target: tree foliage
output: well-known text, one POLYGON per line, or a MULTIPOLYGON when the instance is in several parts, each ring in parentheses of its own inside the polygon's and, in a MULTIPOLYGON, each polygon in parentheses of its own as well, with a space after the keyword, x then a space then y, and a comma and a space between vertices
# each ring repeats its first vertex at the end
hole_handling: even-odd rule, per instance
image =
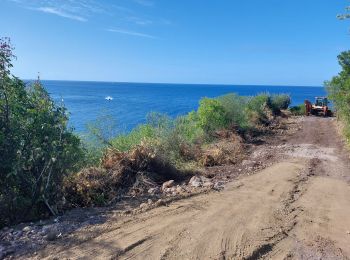
POLYGON ((0 226, 49 214, 57 214, 59 209, 58 202, 62 200, 61 183, 64 176, 78 167, 77 163, 82 156, 82 150, 80 146, 80 141, 67 126, 68 118, 65 106, 55 104, 41 84, 39 80, 27 86, 24 82, 11 75, 10 70, 12 66, 11 62, 14 57, 9 39, 0 39, 0 46, 0 226))
POLYGON ((338 61, 341 67, 340 73, 329 81, 325 83, 329 94, 329 98, 333 101, 334 106, 337 111, 337 116, 344 122, 345 130, 344 128, 347 138, 350 138, 350 51, 346 51, 341 53, 338 57, 338 61))

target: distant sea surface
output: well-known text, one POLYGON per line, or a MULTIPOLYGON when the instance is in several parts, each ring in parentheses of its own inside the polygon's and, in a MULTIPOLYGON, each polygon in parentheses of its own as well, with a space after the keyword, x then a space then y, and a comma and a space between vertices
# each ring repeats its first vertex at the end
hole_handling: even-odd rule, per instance
POLYGON ((64 103, 70 113, 70 125, 78 132, 85 132, 87 123, 92 122, 97 119, 106 114, 114 118, 120 131, 128 131, 134 127, 146 121, 146 115, 151 111, 165 113, 172 117, 185 114, 198 108, 198 103, 201 98, 206 97, 215 97, 229 93, 235 93, 246 96, 255 95, 263 92, 276 93, 287 93, 291 95, 293 105, 302 104, 306 98, 313 100, 315 96, 319 96, 326 95, 324 87, 263 86, 243 85, 202 85, 178 84, 125 83, 97 82, 61 81, 42 81, 44 85, 54 100, 59 101, 64 100, 64 103), (114 100, 106 100, 106 97, 112 97, 114 100))

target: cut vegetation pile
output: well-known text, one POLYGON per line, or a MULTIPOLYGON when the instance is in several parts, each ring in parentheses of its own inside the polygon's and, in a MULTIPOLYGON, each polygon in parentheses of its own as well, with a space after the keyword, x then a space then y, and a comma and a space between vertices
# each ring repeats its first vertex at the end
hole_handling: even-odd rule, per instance
POLYGON ((141 145, 128 152, 122 152, 112 149, 108 149, 105 153, 100 167, 92 167, 84 169, 78 173, 70 176, 65 180, 64 187, 64 192, 66 197, 72 206, 99 206, 108 204, 112 202, 122 194, 132 191, 134 195, 141 193, 145 193, 149 188, 157 186, 170 179, 178 181, 182 180, 186 176, 177 172, 176 168, 159 156, 151 149, 143 145, 141 145))
POLYGON ((216 142, 210 144, 203 148, 201 152, 201 156, 199 161, 202 166, 208 167, 220 165, 234 164, 240 162, 244 157, 245 151, 244 153, 245 147, 243 138, 238 135, 232 131, 223 130, 217 132, 216 142))

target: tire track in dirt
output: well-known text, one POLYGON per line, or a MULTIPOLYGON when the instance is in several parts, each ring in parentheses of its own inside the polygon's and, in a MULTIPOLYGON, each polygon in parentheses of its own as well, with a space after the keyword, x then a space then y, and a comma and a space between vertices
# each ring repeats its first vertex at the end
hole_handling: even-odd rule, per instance
POLYGON ((279 243, 266 257, 274 259, 349 259, 350 253, 350 218, 348 217, 350 213, 350 188, 349 184, 350 176, 349 153, 346 149, 341 137, 339 136, 335 120, 330 118, 322 118, 310 117, 304 119, 302 129, 283 147, 288 147, 292 148, 286 153, 290 156, 296 158, 309 158, 311 164, 309 168, 309 179, 301 197, 296 201, 295 206, 300 209, 297 216, 297 223, 287 238, 279 243))

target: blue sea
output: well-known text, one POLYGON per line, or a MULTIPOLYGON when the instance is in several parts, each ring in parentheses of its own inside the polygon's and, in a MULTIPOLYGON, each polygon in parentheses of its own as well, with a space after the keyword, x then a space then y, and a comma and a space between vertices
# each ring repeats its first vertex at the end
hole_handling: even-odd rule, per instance
POLYGON ((54 100, 59 101, 63 100, 70 114, 70 125, 78 132, 85 132, 87 124, 100 118, 104 115, 110 116, 117 124, 119 131, 128 131, 139 124, 144 123, 148 113, 153 111, 165 113, 172 117, 185 114, 198 108, 198 103, 201 98, 206 97, 215 97, 229 93, 235 93, 248 96, 258 94, 263 92, 276 93, 287 93, 291 95, 293 105, 302 104, 306 98, 313 100, 315 96, 326 95, 324 87, 279 86, 229 85, 207 85, 173 84, 133 83, 100 82, 60 81, 42 81, 44 85, 54 100), (109 95, 114 100, 105 100, 109 95))

